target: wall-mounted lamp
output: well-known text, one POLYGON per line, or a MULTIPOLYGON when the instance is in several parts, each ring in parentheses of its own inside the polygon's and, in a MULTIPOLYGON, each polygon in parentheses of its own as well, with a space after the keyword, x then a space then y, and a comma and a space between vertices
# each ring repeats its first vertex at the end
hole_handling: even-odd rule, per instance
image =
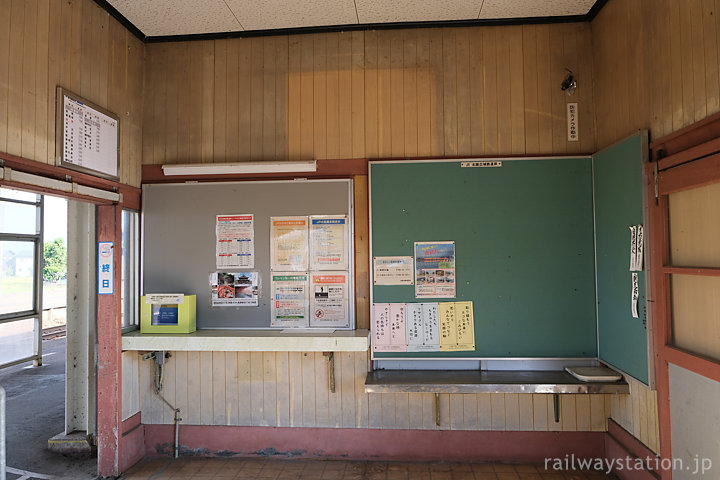
POLYGON ((572 70, 566 69, 568 73, 564 79, 561 84, 561 90, 565 91, 569 95, 573 95, 577 87, 577 82, 574 76, 572 70))
POLYGON ((162 165, 163 175, 170 176, 218 175, 221 174, 247 174, 276 173, 315 172, 317 169, 316 160, 310 161, 261 162, 217 163, 181 164, 168 164, 162 165))

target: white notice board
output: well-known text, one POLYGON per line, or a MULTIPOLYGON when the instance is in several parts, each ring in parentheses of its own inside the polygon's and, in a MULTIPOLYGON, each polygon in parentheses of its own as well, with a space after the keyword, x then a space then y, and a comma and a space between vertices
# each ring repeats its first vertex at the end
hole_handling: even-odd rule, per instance
POLYGON ((119 165, 119 118, 114 114, 85 100, 78 96, 58 86, 57 91, 56 156, 56 165, 97 176, 115 180, 119 179, 118 173, 119 165))

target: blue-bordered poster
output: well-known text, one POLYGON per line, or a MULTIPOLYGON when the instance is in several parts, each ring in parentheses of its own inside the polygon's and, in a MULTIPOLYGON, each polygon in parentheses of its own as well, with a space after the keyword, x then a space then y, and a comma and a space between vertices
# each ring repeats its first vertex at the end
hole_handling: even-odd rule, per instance
POLYGON ((451 241, 443 241, 441 242, 415 242, 414 246, 415 266, 415 298, 456 298, 455 243, 451 241))

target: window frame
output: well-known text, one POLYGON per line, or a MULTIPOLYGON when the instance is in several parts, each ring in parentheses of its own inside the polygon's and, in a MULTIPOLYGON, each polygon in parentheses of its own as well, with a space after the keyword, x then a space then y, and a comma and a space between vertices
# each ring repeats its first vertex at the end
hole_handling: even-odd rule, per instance
MULTIPOLYGON (((42 365, 42 300, 44 256, 43 222, 44 218, 44 197, 41 193, 32 192, 35 196, 35 201, 24 200, 6 197, 0 197, 0 203, 12 203, 32 206, 36 207, 36 223, 35 234, 11 233, 0 232, 0 241, 7 242, 23 242, 32 243, 34 248, 33 257, 33 303, 30 309, 22 310, 0 314, 0 324, 4 324, 31 319, 35 320, 34 334, 33 355, 14 360, 0 365, 0 369, 32 360, 37 365, 42 365)), ((11 190, 15 189, 8 187, 2 187, 11 190)))
POLYGON ((127 208, 123 208, 121 216, 122 241, 121 272, 121 330, 123 334, 140 328, 139 298, 140 287, 140 212, 134 209, 127 208), (132 237, 126 244, 125 233, 126 218, 129 218, 130 230, 132 237), (127 262, 132 265, 130 277, 126 279, 127 271, 127 262), (128 305, 131 314, 128 319, 128 305), (125 248, 128 243, 130 248, 125 248))

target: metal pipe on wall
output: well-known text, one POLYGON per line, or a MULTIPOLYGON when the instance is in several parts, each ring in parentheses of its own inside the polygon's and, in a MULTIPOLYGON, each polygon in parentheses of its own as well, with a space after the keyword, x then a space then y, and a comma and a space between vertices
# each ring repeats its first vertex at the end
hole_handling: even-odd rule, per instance
POLYGON ((0 480, 6 480, 6 390, 0 385, 0 480))

